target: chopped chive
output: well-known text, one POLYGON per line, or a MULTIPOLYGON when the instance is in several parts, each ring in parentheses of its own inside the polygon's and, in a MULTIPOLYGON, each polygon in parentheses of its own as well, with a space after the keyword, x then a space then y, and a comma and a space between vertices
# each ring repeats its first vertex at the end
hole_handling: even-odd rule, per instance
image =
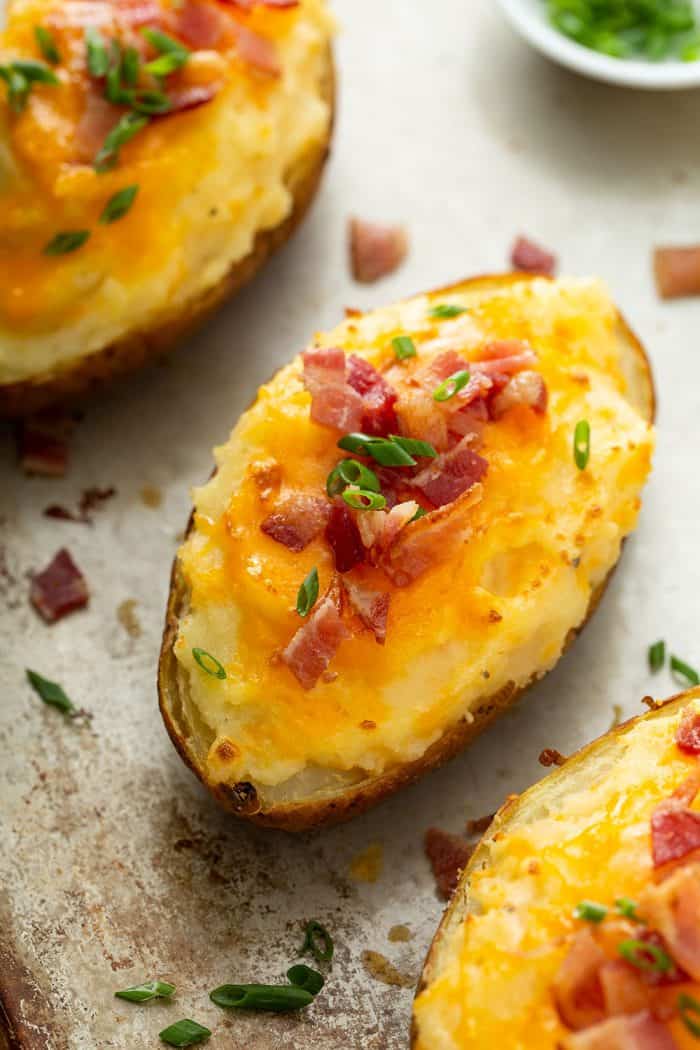
POLYGON ((219 660, 210 653, 202 648, 194 647, 192 650, 192 654, 195 660, 202 670, 211 676, 221 680, 227 679, 226 670, 219 660))
POLYGON ((58 233, 47 243, 43 250, 44 254, 50 256, 57 256, 70 253, 80 248, 90 238, 90 231, 86 230, 78 231, 66 231, 58 233))
POLYGON ((130 209, 139 190, 139 186, 135 184, 124 188, 113 195, 107 202, 99 220, 100 224, 110 224, 122 218, 130 209))
POLYGON ((126 113, 119 121, 106 137, 104 142, 94 161, 94 168, 99 174, 111 170, 118 161, 120 149, 145 127, 149 122, 148 116, 132 113, 126 113))
POLYGON ((338 464, 330 473, 327 478, 326 487, 327 494, 331 497, 342 494, 343 490, 349 485, 354 485, 362 489, 379 493, 381 489, 379 480, 374 472, 357 460, 345 459, 338 464))
POLYGON ((4 80, 7 86, 7 95, 9 105, 13 112, 17 114, 21 113, 25 107, 31 89, 31 85, 24 75, 11 66, 0 66, 0 79, 4 80))
POLYGON ((402 361, 417 355, 417 351, 412 339, 407 336, 400 336, 392 339, 392 346, 397 360, 402 361))
POLYGON ((644 922, 636 915, 637 903, 631 899, 626 897, 622 897, 615 900, 615 904, 618 914, 638 922, 644 922))
POLYGON ((314 996, 322 989, 325 982, 323 976, 317 971, 303 964, 296 964, 287 971, 287 978, 292 985, 302 988, 314 996))
POLYGON ((37 60, 29 59, 18 59, 11 63, 13 69, 20 74, 30 83, 39 83, 56 86, 60 83, 55 73, 44 63, 37 60))
POLYGON ((577 904, 573 911, 574 918, 583 920, 597 924, 603 921, 607 914, 607 908, 596 902, 588 900, 583 900, 577 904))
POLYGON ((700 684, 700 676, 695 669, 672 654, 670 657, 670 667, 672 675, 683 684, 693 686, 700 684))
POLYGON ((121 69, 123 82, 129 87, 133 87, 137 84, 139 75, 140 59, 139 53, 132 45, 124 49, 122 60, 121 69))
POLYGON ((176 71, 186 64, 189 58, 190 53, 184 49, 177 52, 173 51, 161 55, 156 59, 149 62, 144 66, 145 72, 154 77, 164 77, 176 71))
POLYGON ((660 640, 649 647, 648 654, 648 661, 651 672, 657 672, 664 666, 665 660, 665 642, 660 640))
POLYGON ((157 28, 151 27, 144 27, 141 31, 142 34, 155 50, 161 54, 185 52, 189 54, 189 51, 183 43, 171 37, 157 28))
POLYGON ((338 445, 341 449, 363 455, 368 455, 383 466, 414 466, 417 461, 394 440, 366 435, 361 433, 352 433, 344 436, 338 441, 338 445))
POLYGON ((74 717, 79 713, 73 703, 59 684, 49 680, 32 670, 26 668, 26 675, 29 682, 35 692, 45 704, 56 707, 65 714, 74 717))
POLYGON ((673 969, 673 962, 669 955, 661 948, 655 944, 636 939, 629 939, 618 944, 618 952, 632 965, 643 972, 665 973, 673 969))
POLYGON ((316 603, 319 592, 319 582, 318 571, 315 566, 308 574, 300 586, 297 596, 296 607, 297 613, 302 617, 306 617, 316 603))
POLYGON ((348 488, 342 494, 342 498, 348 506, 359 511, 380 510, 386 507, 386 500, 383 494, 357 488, 348 488))
POLYGON ((298 955, 303 955, 310 951, 317 962, 331 962, 334 952, 334 943, 330 934, 324 926, 315 920, 310 920, 305 929, 304 940, 298 955))
POLYGON ((677 1004, 680 1017, 687 1030, 691 1032, 696 1038, 700 1038, 700 1001, 686 993, 681 993, 678 997, 677 1004), (693 1019, 690 1014, 696 1015, 698 1020, 693 1019))
POLYGON ((184 1019, 171 1025, 158 1034, 161 1041, 171 1046, 178 1047, 188 1047, 203 1042, 211 1036, 211 1031, 203 1026, 189 1019, 184 1019))
POLYGON ((61 59, 54 37, 50 30, 45 27, 37 24, 34 28, 34 33, 37 44, 44 58, 51 64, 56 65, 60 63, 61 59))
POLYGON ((427 512, 423 507, 419 506, 417 510, 413 516, 408 523, 409 524, 414 522, 425 516, 427 512))
POLYGON ((131 92, 122 86, 122 50, 119 41, 112 41, 111 48, 111 61, 105 77, 105 98, 115 105, 129 105, 131 100, 131 92))
POLYGON ((444 402, 450 399, 466 386, 470 378, 470 374, 468 370, 461 370, 452 374, 439 385, 433 392, 433 399, 438 402, 444 402))
POLYGON ((582 420, 577 423, 574 431, 573 448, 574 461, 579 470, 584 470, 588 463, 590 455, 590 424, 587 420, 582 420))
POLYGON ((115 997, 132 1002, 142 1003, 158 998, 171 998, 175 992, 175 986, 168 983, 156 980, 131 987, 115 992, 115 997))
POLYGON ((313 1002, 314 994, 310 991, 294 984, 277 986, 273 985, 247 984, 227 984, 214 989, 210 994, 210 999, 217 1005, 223 1008, 253 1010, 271 1012, 288 1012, 304 1008, 313 1002))
POLYGON ((404 451, 413 456, 421 456, 431 458, 437 457, 437 451, 430 443, 416 439, 401 436, 391 435, 390 440, 401 447, 404 451))
POLYGON ((633 57, 658 61, 669 55, 680 56, 688 33, 694 33, 698 30, 692 0, 625 0, 624 4, 602 0, 547 0, 548 19, 556 29, 580 45, 618 59, 633 57))
POLYGON ((93 27, 88 27, 85 33, 85 40, 88 70, 93 77, 98 78, 106 76, 110 66, 110 59, 105 40, 97 29, 93 27))
POLYGON ((129 102, 135 112, 150 115, 156 115, 168 112, 172 109, 172 102, 163 92, 155 90, 143 90, 130 92, 129 102))
POLYGON ((452 304, 442 303, 432 307, 429 311, 430 318, 435 319, 451 319, 456 317, 467 311, 467 308, 456 304, 452 304))

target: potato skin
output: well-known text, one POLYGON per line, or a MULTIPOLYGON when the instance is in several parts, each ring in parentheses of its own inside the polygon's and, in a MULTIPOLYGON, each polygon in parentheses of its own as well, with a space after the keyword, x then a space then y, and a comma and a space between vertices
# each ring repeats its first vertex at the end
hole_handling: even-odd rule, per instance
MULTIPOLYGON (((185 763, 224 808, 236 816, 261 826, 295 832, 343 823, 362 813, 403 786, 414 782, 427 772, 442 765, 457 754, 503 712, 513 705, 532 683, 518 689, 511 682, 497 694, 487 697, 474 708, 471 721, 464 717, 450 727, 420 758, 390 770, 378 777, 370 777, 340 792, 315 795, 307 801, 263 807, 253 784, 224 785, 210 781, 203 760, 207 749, 198 749, 196 729, 188 719, 183 700, 186 683, 173 649, 177 635, 180 616, 186 611, 188 600, 186 586, 176 557, 173 565, 158 672, 158 689, 160 710, 171 740, 185 763)), ((645 412, 651 423, 655 415, 655 396, 652 372, 643 347, 620 315, 620 336, 629 348, 644 391, 645 412)), ((469 286, 501 286, 535 278, 519 273, 481 276, 434 291, 446 295, 469 286)), ((585 619, 579 627, 570 631, 564 649, 568 649, 598 607, 615 567, 592 594, 585 619)), ((193 520, 190 516, 187 532, 192 528, 193 520)))
POLYGON ((331 108, 331 117, 326 138, 314 152, 304 157, 296 169, 289 173, 287 183, 293 194, 294 204, 288 217, 274 229, 259 231, 249 254, 233 265, 222 280, 187 305, 187 312, 162 318, 157 327, 130 332, 118 341, 86 357, 70 362, 65 366, 16 383, 0 385, 0 419, 17 419, 36 413, 54 404, 84 401, 115 379, 137 370, 175 347, 224 302, 252 280, 271 255, 283 246, 304 218, 316 194, 330 149, 335 109, 335 74, 332 51, 329 46, 324 81, 320 92, 331 108))

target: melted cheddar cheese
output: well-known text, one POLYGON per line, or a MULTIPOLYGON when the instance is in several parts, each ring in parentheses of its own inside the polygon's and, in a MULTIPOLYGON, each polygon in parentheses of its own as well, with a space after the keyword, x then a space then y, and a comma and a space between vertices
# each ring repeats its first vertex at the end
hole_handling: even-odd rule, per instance
MULTIPOLYGON (((544 782, 525 795, 511 820, 506 809, 503 822, 470 869, 468 884, 469 907, 466 919, 448 929, 440 949, 437 975, 417 998, 414 1009, 418 1035, 414 1050, 482 1050, 500 1046, 512 1050, 552 1050, 565 1045, 568 1033, 555 1008, 551 987, 576 932, 586 925, 572 916, 575 906, 584 899, 600 902, 614 912, 614 902, 623 896, 637 902, 652 882, 650 814, 697 766, 698 758, 681 753, 673 738, 685 709, 676 705, 639 721, 632 728, 598 742, 580 760, 575 758, 561 770, 548 792, 544 782)), ((698 1042, 676 1014, 669 1026, 679 1050, 695 1050, 698 1042)), ((682 991, 699 998, 700 988, 690 981, 668 987, 668 1003, 673 1005, 682 991)), ((699 699, 691 700, 690 709, 700 711, 699 699)))
MULTIPOLYGON (((20 381, 105 347, 131 331, 153 328, 186 312, 188 303, 217 285, 233 265, 250 253, 256 233, 278 226, 293 208, 288 178, 319 150, 329 131, 330 103, 323 97, 331 25, 324 0, 304 0, 290 9, 257 7, 248 14, 210 0, 187 0, 224 11, 274 46, 281 71, 279 77, 265 74, 243 59, 236 46, 194 51, 173 80, 179 88, 216 84, 217 95, 201 106, 155 119, 126 145, 114 170, 99 174, 91 163, 104 136, 123 111, 105 103, 100 82, 87 75, 85 30, 94 20, 107 42, 120 36, 109 15, 121 8, 116 0, 87 5, 73 0, 14 0, 0 42, 0 65, 19 58, 42 59, 34 35, 36 25, 50 29, 62 60, 54 69, 59 85, 34 84, 22 113, 12 112, 3 80, 0 86, 0 383, 20 381), (139 188, 137 200, 125 218, 106 226, 98 221, 106 202, 116 192, 135 183, 139 188), (60 256, 44 255, 44 248, 58 232, 90 230, 90 238, 79 250, 60 256)), ((173 0, 158 0, 150 5, 175 18, 182 5, 173 0)))
MULTIPOLYGON (((653 431, 633 397, 616 311, 603 288, 595 281, 520 281, 495 290, 489 284, 418 298, 350 320, 315 341, 357 353, 381 369, 394 363, 391 339, 405 333, 416 341, 419 365, 439 351, 428 346, 439 337, 458 342, 465 356, 474 358, 485 339, 526 338, 535 350, 549 393, 549 407, 544 417, 522 407, 485 426, 482 454, 490 463, 482 501, 473 508, 469 537, 452 560, 437 562, 408 587, 393 587, 380 568, 364 567, 365 581, 392 594, 386 644, 378 646, 369 630, 342 642, 329 668, 334 673, 307 692, 275 655, 286 646, 301 622, 294 608, 299 585, 316 565, 323 594, 333 573, 333 554, 322 534, 296 554, 260 531, 279 493, 296 490, 323 496, 327 475, 342 456, 336 445, 341 433, 311 421, 299 357, 260 389, 256 403, 243 415, 226 445, 216 450, 217 475, 194 493, 195 523, 178 556, 190 597, 190 610, 182 617, 175 652, 189 678, 192 703, 212 744, 207 773, 218 781, 252 780, 265 794, 290 797, 330 778, 355 780, 417 757, 478 702, 512 682, 521 687, 557 662, 569 632, 583 621, 592 595, 617 560, 622 540, 634 527, 653 448, 653 431), (573 428, 582 417, 591 421, 592 449, 588 469, 577 470, 572 455, 573 428), (223 663, 228 677, 223 681, 202 672, 191 655, 194 647, 205 649, 223 663), (430 306, 446 300, 469 308, 454 321, 430 320, 430 306), (218 746, 224 742, 227 761, 221 762, 218 746)), ((393 383, 402 366, 390 369, 393 383)))

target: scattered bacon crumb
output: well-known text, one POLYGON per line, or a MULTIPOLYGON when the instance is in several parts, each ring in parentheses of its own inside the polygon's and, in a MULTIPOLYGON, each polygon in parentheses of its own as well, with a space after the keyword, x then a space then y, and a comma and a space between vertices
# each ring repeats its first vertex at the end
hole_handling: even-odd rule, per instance
POLYGON ((353 610, 358 616, 364 626, 373 632, 377 643, 383 645, 386 639, 387 629, 387 622, 391 596, 388 592, 378 591, 362 585, 345 577, 343 582, 348 599, 353 610))
POLYGON ((297 553, 303 550, 324 528, 328 521, 331 509, 328 503, 325 499, 308 495, 302 492, 293 492, 276 505, 273 512, 264 519, 260 526, 261 531, 290 550, 297 553))
POLYGON ((355 318, 363 316, 363 311, 357 308, 349 307, 345 307, 344 312, 346 318, 355 318))
POLYGON ((473 851, 473 847, 461 837, 444 831, 438 828, 429 828, 425 835, 425 853, 431 865, 439 893, 445 900, 450 898, 457 886, 461 872, 467 863, 473 851))
POLYGON ((542 275, 553 276, 556 270, 557 262, 556 256, 524 236, 519 236, 514 243, 511 253, 511 265, 517 270, 542 275))
POLYGON ((680 750, 688 754, 696 755, 700 755, 700 712, 689 711, 684 716, 676 732, 675 741, 680 750))
POLYGON ((52 477, 61 477, 65 475, 68 464, 69 447, 67 440, 74 426, 73 417, 57 411, 49 411, 22 421, 17 428, 17 443, 19 463, 25 474, 52 477))
POLYGON ((46 507, 43 512, 44 516, 56 519, 76 522, 86 524, 92 524, 91 512, 103 502, 116 495, 116 489, 112 487, 103 489, 96 487, 91 487, 83 490, 77 511, 73 511, 61 505, 53 504, 46 507))
POLYGON ((237 25, 235 29, 237 49, 240 58, 259 72, 276 78, 281 75, 282 69, 277 49, 273 41, 254 32, 245 26, 237 25))
POLYGON ((376 729, 377 725, 375 721, 369 720, 363 720, 360 724, 360 728, 367 730, 371 730, 376 729))
POLYGON ((669 299, 696 295, 700 294, 700 245, 680 247, 660 247, 655 249, 653 258, 655 279, 659 295, 664 299, 669 299))
POLYGON ((308 617, 298 629, 286 648, 281 652, 281 659, 289 668, 306 691, 312 689, 327 668, 342 641, 351 635, 342 620, 342 590, 339 578, 334 576, 325 595, 316 605, 308 617))
POLYGON ((686 856, 700 847, 700 813, 689 808, 698 792, 700 785, 700 773, 696 771, 679 786, 670 797, 661 801, 653 811, 651 820, 652 853, 654 866, 658 867, 686 856))
POLYGON ((362 283, 371 283, 394 272, 404 260, 408 251, 408 239, 404 227, 372 223, 353 217, 348 223, 348 234, 352 274, 355 280, 362 283))
POLYGON ((222 84, 218 81, 213 81, 207 84, 197 84, 185 85, 181 87, 171 88, 168 93, 168 98, 170 102, 170 108, 164 113, 159 115, 160 120, 198 107, 211 101, 221 90, 222 84))
POLYGON ((86 606, 89 599, 87 584, 81 572, 66 549, 62 547, 43 571, 35 575, 31 581, 30 594, 31 602, 46 622, 53 623, 70 613, 86 606))
POLYGON ((355 565, 365 561, 365 551, 357 525, 348 508, 340 502, 332 507, 325 533, 325 537, 334 554, 335 566, 339 573, 349 572, 355 565))
POLYGON ((466 826, 467 835, 472 836, 483 833, 488 829, 496 813, 490 813, 476 819, 467 821, 466 826))
POLYGON ((542 750, 538 758, 539 763, 546 768, 554 765, 559 766, 563 765, 566 761, 566 756, 563 755, 556 749, 547 748, 542 750))

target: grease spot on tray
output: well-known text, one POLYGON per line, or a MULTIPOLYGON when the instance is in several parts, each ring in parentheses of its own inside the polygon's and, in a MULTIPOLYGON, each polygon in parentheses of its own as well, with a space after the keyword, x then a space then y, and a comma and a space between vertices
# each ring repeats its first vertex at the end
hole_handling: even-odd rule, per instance
POLYGON ((383 867, 383 846, 379 843, 373 843, 352 859, 350 866, 350 877, 357 882, 376 883, 380 877, 383 867))
POLYGON ((401 972, 384 956, 378 952, 370 950, 364 950, 361 957, 363 966, 368 975, 379 982, 393 987, 412 988, 416 982, 414 977, 401 972))
POLYGON ((140 637, 142 633, 141 625, 136 612, 137 601, 133 599, 126 599, 120 603, 116 611, 116 615, 118 620, 129 636, 135 639, 140 637))
POLYGON ((402 943, 409 942, 414 937, 413 933, 407 925, 398 924, 391 927, 388 934, 388 941, 395 943, 402 943))
POLYGON ((154 486, 148 485, 144 485, 140 491, 140 497, 143 505, 151 509, 156 509, 160 507, 162 503, 162 493, 160 489, 154 486))

